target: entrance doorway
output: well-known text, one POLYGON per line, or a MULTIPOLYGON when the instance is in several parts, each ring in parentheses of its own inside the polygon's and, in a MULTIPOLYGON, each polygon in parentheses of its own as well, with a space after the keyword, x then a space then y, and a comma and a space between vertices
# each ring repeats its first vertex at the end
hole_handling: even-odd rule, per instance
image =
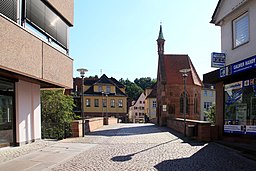
POLYGON ((0 79, 0 147, 8 146, 13 145, 15 141, 14 137, 15 133, 14 128, 15 119, 14 114, 14 83, 6 81, 0 79))

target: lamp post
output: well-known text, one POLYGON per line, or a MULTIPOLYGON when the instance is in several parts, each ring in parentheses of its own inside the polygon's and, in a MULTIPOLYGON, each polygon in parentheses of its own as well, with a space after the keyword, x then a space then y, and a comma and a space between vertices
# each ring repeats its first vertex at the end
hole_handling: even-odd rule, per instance
POLYGON ((82 79, 81 90, 81 95, 82 93, 81 100, 81 109, 82 125, 82 135, 84 138, 84 131, 85 133, 84 128, 85 130, 84 122, 85 124, 84 119, 85 119, 84 116, 84 78, 85 72, 89 71, 88 70, 83 68, 77 69, 78 73, 79 72, 82 79))
POLYGON ((183 104, 184 119, 184 135, 186 138, 186 103, 187 105, 186 101, 187 97, 186 96, 186 82, 188 75, 188 73, 192 70, 190 69, 182 69, 178 71, 181 73, 182 73, 182 75, 184 82, 184 97, 183 102, 184 106, 183 104))
POLYGON ((104 98, 103 94, 104 96, 104 91, 102 91, 102 117, 104 120, 103 116, 104 118, 103 111, 104 107, 103 106, 103 96, 104 98))
POLYGON ((108 94, 110 93, 106 93, 106 122, 108 126, 108 94))

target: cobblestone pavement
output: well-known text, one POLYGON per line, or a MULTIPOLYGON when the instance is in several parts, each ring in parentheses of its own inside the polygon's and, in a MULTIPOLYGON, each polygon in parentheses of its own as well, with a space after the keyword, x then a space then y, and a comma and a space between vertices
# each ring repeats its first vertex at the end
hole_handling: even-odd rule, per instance
POLYGON ((167 128, 163 128, 157 127, 151 124, 119 124, 114 126, 108 126, 90 134, 83 138, 78 138, 66 139, 61 142, 68 143, 76 143, 95 144, 95 146, 87 150, 64 162, 58 164, 51 168, 52 170, 69 171, 85 170, 92 171, 135 171, 142 171, 159 170, 157 171, 186 170, 192 171, 203 170, 232 170, 251 171, 256 170, 256 162, 243 157, 233 150, 215 143, 201 143, 189 140, 183 140, 174 134, 167 128))

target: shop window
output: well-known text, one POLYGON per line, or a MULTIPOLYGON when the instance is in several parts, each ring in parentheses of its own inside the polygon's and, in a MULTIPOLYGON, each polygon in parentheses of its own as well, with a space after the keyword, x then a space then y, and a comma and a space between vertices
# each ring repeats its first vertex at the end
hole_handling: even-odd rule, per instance
POLYGON ((248 12, 247 12, 233 21, 233 38, 234 48, 243 44, 247 43, 249 40, 249 19, 248 12))
POLYGON ((225 85, 225 89, 224 87, 225 93, 225 100, 224 119, 225 123, 224 124, 224 133, 247 134, 256 135, 256 78, 248 80, 244 80, 229 84, 225 85))

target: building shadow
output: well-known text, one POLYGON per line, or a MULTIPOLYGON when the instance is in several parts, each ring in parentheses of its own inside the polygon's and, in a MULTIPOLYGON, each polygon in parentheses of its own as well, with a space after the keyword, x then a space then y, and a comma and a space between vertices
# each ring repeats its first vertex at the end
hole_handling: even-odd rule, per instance
POLYGON ((248 159, 236 153, 236 152, 222 146, 217 145, 213 143, 209 143, 209 144, 191 156, 186 158, 182 158, 171 160, 165 160, 158 164, 153 167, 159 171, 171 171, 175 170, 190 171, 196 171, 200 170, 211 171, 217 171, 215 170, 222 171, 228 170, 245 171, 251 171, 255 170, 256 166, 256 162, 248 159))
POLYGON ((172 135, 182 140, 182 143, 187 143, 191 145, 192 146, 201 146, 206 144, 206 142, 200 142, 192 138, 188 137, 184 137, 184 135, 170 128, 166 127, 160 127, 153 124, 134 124, 134 126, 125 127, 117 128, 112 129, 96 130, 92 132, 87 133, 87 135, 100 136, 129 136, 136 135, 151 134, 163 132, 167 132, 172 135))

